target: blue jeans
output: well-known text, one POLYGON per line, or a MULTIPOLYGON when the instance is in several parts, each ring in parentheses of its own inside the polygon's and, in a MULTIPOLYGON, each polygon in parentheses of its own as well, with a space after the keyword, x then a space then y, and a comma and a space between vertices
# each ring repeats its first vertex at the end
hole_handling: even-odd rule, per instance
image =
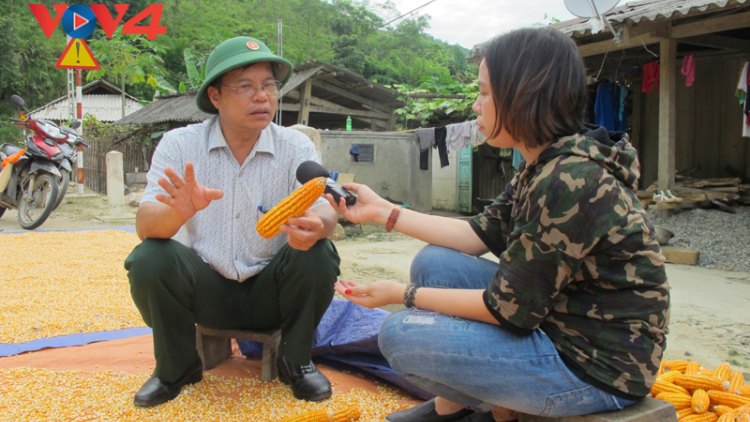
MULTIPOLYGON (((379 333, 379 347, 394 370, 416 386, 451 401, 485 411, 500 406, 527 414, 554 417, 572 416, 620 409, 635 402, 614 396, 584 382, 568 369, 551 341, 543 331, 537 328, 532 335, 520 336, 495 325, 448 316, 435 312, 413 308, 394 313, 385 320, 379 333)), ((450 249, 429 245, 418 253, 411 266, 411 282, 426 287, 469 289, 486 289, 499 265, 487 259, 473 257, 450 249)))

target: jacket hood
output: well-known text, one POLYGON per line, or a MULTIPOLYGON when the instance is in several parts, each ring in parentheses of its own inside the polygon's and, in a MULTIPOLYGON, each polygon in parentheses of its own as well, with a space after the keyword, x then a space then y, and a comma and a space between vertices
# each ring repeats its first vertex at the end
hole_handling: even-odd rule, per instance
POLYGON ((536 164, 540 166, 560 155, 572 155, 586 157, 595 161, 632 190, 636 190, 638 181, 640 177, 640 167, 636 149, 632 146, 626 133, 622 132, 609 132, 603 127, 589 124, 585 124, 578 134, 560 138, 548 146, 537 159, 536 164))

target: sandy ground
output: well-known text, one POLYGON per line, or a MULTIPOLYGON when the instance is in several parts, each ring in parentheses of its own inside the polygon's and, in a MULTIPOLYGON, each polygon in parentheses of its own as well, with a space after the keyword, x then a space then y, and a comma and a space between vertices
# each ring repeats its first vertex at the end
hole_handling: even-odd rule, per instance
MULTIPOLYGON (((694 266, 666 265, 672 291, 672 305, 670 331, 665 357, 669 359, 691 359, 712 369, 725 361, 750 375, 750 273, 715 270, 694 266)), ((342 277, 364 283, 380 279, 394 279, 408 282, 410 264, 414 256, 425 244, 397 233, 376 232, 358 235, 336 243, 342 259, 342 277)), ((136 208, 127 206, 117 217, 112 217, 105 197, 88 192, 81 198, 72 185, 63 203, 42 226, 39 230, 63 230, 114 226, 133 225, 136 208)), ((16 220, 16 210, 8 210, 0 219, 0 230, 7 232, 23 231, 16 220)), ((399 309, 394 305, 390 310, 399 309)))

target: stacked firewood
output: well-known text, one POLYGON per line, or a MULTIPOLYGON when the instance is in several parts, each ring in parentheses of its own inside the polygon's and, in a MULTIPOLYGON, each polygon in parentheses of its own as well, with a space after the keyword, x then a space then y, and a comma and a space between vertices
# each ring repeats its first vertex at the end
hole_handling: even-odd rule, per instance
POLYGON ((716 207, 729 212, 736 212, 735 207, 739 205, 750 205, 750 183, 743 183, 743 178, 739 177, 699 179, 677 174, 675 182, 675 188, 670 191, 682 201, 670 199, 666 200, 654 199, 654 194, 659 192, 657 181, 644 191, 638 191, 637 195, 644 207, 667 208, 683 208, 716 207))

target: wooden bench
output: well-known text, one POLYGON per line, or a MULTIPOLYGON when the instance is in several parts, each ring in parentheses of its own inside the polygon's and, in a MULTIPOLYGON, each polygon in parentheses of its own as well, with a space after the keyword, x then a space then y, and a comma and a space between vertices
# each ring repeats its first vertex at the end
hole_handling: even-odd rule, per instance
POLYGON ((218 329, 196 325, 196 347, 203 364, 204 372, 212 369, 232 355, 231 342, 232 338, 259 342, 263 343, 262 366, 261 379, 266 382, 270 382, 278 376, 277 359, 281 333, 279 329, 261 331, 218 329))
POLYGON ((519 422, 677 422, 678 419, 674 405, 667 402, 648 397, 641 401, 618 411, 605 412, 581 416, 575 416, 555 418, 519 414, 519 422))

